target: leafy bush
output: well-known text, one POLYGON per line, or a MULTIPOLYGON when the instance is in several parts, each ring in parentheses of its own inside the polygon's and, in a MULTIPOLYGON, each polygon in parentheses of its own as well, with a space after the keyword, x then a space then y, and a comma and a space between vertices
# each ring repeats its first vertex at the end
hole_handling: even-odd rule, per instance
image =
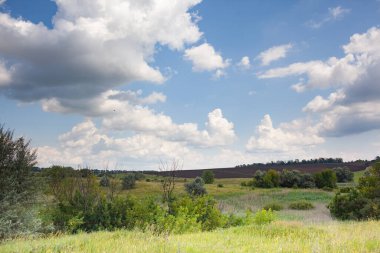
POLYGON ((253 213, 249 211, 246 213, 246 223, 248 224, 252 224, 261 225, 268 224, 272 222, 277 219, 277 217, 275 213, 271 210, 266 210, 262 209, 261 211, 257 211, 255 214, 251 214, 253 213))
POLYGON ((202 178, 200 177, 196 177, 193 181, 185 184, 185 189, 187 193, 191 196, 201 196, 207 194, 206 188, 204 186, 204 182, 202 178))
POLYGON ((360 220, 373 219, 380 219, 380 162, 377 162, 367 170, 363 177, 359 179, 359 185, 355 188, 343 188, 336 194, 329 206, 330 211, 332 215, 339 219, 345 220, 350 219, 360 220))
POLYGON ((352 181, 354 177, 354 173, 347 167, 338 167, 333 169, 336 174, 337 180, 337 182, 348 182, 352 181))
POLYGON ((247 182, 245 181, 243 181, 239 184, 243 187, 246 187, 247 186, 247 182))
POLYGON ((314 206, 311 202, 305 201, 297 201, 299 202, 294 202, 289 204, 289 208, 291 209, 300 210, 306 210, 313 209, 314 207, 314 206))
POLYGON ((262 170, 257 170, 254 175, 253 182, 254 187, 269 188, 278 187, 280 182, 280 177, 279 173, 275 170, 270 170, 266 172, 260 171, 262 170))
POLYGON ((324 170, 315 174, 314 173, 315 183, 318 188, 328 187, 332 188, 336 188, 337 177, 334 171, 330 169, 325 169, 327 170, 324 170))
POLYGON ((37 186, 36 181, 32 174, 32 169, 36 162, 36 152, 29 147, 30 142, 21 137, 17 139, 13 139, 13 132, 5 129, 0 124, 0 240, 7 237, 11 237, 35 231, 38 226, 32 225, 39 222, 38 218, 30 211, 33 206, 37 186))
POLYGON ((311 174, 307 173, 301 173, 299 177, 298 187, 303 188, 315 188, 315 182, 314 178, 311 174))
POLYGON ((214 178, 215 176, 213 172, 209 170, 206 170, 202 172, 202 176, 201 176, 204 181, 205 184, 212 184, 214 182, 214 178))
POLYGON ((299 187, 301 180, 301 172, 297 170, 289 170, 283 169, 280 175, 280 186, 283 187, 291 188, 295 186, 299 187))
POLYGON ((223 188, 224 186, 224 185, 220 183, 216 186, 219 188, 223 188))
POLYGON ((106 175, 105 175, 101 177, 100 182, 99 182, 101 187, 109 187, 110 183, 109 177, 106 175))
POLYGON ((270 203, 266 205, 262 208, 265 210, 279 211, 283 209, 283 206, 281 204, 277 203, 270 203))
POLYGON ((135 186, 136 182, 136 178, 134 174, 130 173, 129 173, 123 177, 122 184, 122 188, 126 190, 127 189, 133 189, 135 186))

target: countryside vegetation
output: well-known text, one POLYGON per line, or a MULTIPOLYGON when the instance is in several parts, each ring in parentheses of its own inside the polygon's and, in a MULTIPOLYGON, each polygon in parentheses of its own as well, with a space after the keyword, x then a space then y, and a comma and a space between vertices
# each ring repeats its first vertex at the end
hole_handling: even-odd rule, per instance
POLYGON ((216 178, 213 170, 204 170, 198 178, 184 178, 177 175, 182 166, 179 161, 161 162, 158 173, 145 173, 141 171, 117 172, 87 168, 74 168, 54 165, 48 168, 36 168, 36 153, 25 138, 14 138, 13 131, 0 127, 0 252, 380 252, 380 157, 375 158, 365 170, 354 172, 345 167, 334 167, 311 173, 293 169, 282 169, 256 170, 250 178, 216 178))

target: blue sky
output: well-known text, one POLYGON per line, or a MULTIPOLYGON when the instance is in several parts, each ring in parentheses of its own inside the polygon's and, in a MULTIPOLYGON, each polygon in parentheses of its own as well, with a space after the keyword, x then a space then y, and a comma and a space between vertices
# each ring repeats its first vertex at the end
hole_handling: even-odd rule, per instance
POLYGON ((325 157, 343 157, 346 161, 360 158, 371 159, 380 153, 380 38, 380 1, 375 1, 205 1, 197 0, 179 1, 149 0, 138 2, 127 0, 38 0, 34 1, 12 0, 0 1, 0 123, 33 140, 32 145, 38 149, 38 161, 41 166, 57 164, 125 169, 156 169, 160 160, 181 159, 185 169, 230 166, 247 163, 286 159, 325 157))

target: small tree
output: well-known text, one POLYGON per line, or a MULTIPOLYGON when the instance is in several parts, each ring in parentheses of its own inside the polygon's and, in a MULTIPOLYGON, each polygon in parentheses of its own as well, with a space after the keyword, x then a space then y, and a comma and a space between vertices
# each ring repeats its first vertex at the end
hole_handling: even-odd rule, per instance
POLYGON ((170 165, 168 162, 161 162, 159 167, 159 171, 163 174, 164 178, 161 182, 162 188, 163 193, 162 196, 163 203, 167 203, 170 204, 174 198, 173 197, 173 193, 175 186, 175 182, 176 172, 181 169, 183 165, 177 160, 173 160, 170 165))
POLYGON ((322 188, 326 187, 331 188, 336 188, 337 177, 334 171, 330 169, 326 169, 314 175, 315 179, 315 183, 318 188, 322 188))
POLYGON ((37 220, 31 217, 31 213, 30 206, 33 202, 36 186, 32 173, 32 169, 36 162, 36 152, 29 147, 30 142, 21 137, 17 139, 13 139, 13 132, 9 130, 5 130, 0 124, 0 240, 6 237, 11 237, 16 235, 33 231, 39 227, 34 224, 29 225, 37 220))
POLYGON ((104 175, 100 180, 100 186, 103 187, 109 187, 110 183, 110 180, 108 176, 106 175, 104 175))
POLYGON ((122 188, 125 190, 132 189, 134 188, 136 183, 136 179, 134 175, 135 174, 128 173, 128 174, 124 176, 122 183, 122 188))
POLYGON ((354 175, 352 171, 347 167, 338 167, 333 169, 335 171, 337 179, 337 182, 349 182, 353 180, 354 175))
POLYGON ((207 192, 204 186, 204 180, 200 177, 196 177, 194 181, 185 184, 185 189, 187 193, 191 196, 201 196, 207 194, 207 192))
POLYGON ((204 170, 206 171, 203 171, 202 175, 202 179, 203 179, 205 184, 212 184, 214 182, 214 178, 215 176, 213 172, 209 170, 204 170))

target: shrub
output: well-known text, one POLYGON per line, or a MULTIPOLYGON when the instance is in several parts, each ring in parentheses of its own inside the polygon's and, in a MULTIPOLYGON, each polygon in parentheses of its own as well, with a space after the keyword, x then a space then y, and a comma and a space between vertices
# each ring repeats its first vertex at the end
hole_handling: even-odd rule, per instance
POLYGON ((300 210, 306 210, 313 209, 314 207, 314 206, 311 202, 305 201, 297 201, 299 202, 294 202, 289 204, 289 208, 291 209, 300 210))
POLYGON ((295 186, 299 186, 301 179, 301 172, 297 170, 288 170, 284 169, 280 174, 280 186, 283 187, 291 188, 295 186))
POLYGON ((129 174, 125 175, 122 181, 122 188, 125 190, 129 189, 133 189, 134 188, 136 183, 136 179, 134 174, 128 173, 129 174))
POLYGON ((343 188, 336 194, 329 206, 330 211, 332 215, 339 219, 345 220, 350 219, 360 220, 373 219, 380 219, 380 163, 377 162, 367 170, 363 177, 359 179, 359 185, 355 188, 343 188))
POLYGON ((33 203, 37 185, 36 180, 32 174, 33 167, 36 163, 36 152, 29 147, 30 142, 21 137, 17 139, 13 139, 13 132, 5 129, 0 124, 0 240, 7 237, 11 237, 35 231, 38 226, 29 225, 39 221, 30 208, 33 203))
POLYGON ((196 177, 193 181, 185 184, 185 189, 187 193, 191 196, 201 196, 207 194, 206 188, 204 186, 204 182, 202 178, 200 177, 196 177))
POLYGON ((279 211, 283 209, 283 206, 281 204, 277 203, 270 203, 266 205, 262 208, 265 210, 279 211))
POLYGON ((247 182, 245 181, 243 181, 239 184, 243 187, 246 187, 247 186, 247 182))
POLYGON ((218 188, 223 188, 224 186, 224 185, 220 183, 218 184, 217 185, 218 188))
POLYGON ((109 187, 110 183, 110 181, 107 175, 104 175, 100 180, 100 186, 105 187, 109 187))
POLYGON ((261 170, 257 170, 254 175, 253 182, 254 187, 269 188, 278 187, 280 182, 280 178, 279 173, 275 170, 270 170, 266 172, 262 172, 261 170))
POLYGON ((338 167, 333 169, 336 174, 337 180, 337 182, 348 182, 352 181, 354 177, 354 173, 347 167, 338 167))
POLYGON ((146 179, 145 181, 147 182, 151 182, 151 179, 147 178, 146 179))
POLYGON ((334 171, 330 169, 325 169, 327 170, 324 170, 315 174, 314 173, 315 183, 318 188, 328 187, 332 188, 336 188, 337 177, 334 171))
POLYGON ((214 178, 215 176, 213 172, 209 170, 205 170, 204 172, 203 170, 202 176, 201 176, 204 181, 205 184, 212 184, 214 182, 214 178))
POLYGON ((302 173, 304 174, 300 174, 298 186, 301 188, 314 188, 316 186, 315 183, 314 177, 310 174, 308 173, 302 173))
POLYGON ((261 211, 258 211, 254 214, 251 213, 253 212, 248 211, 246 215, 246 223, 250 224, 254 223, 252 224, 262 225, 270 223, 277 219, 277 217, 275 213, 271 210, 266 210, 262 209, 261 211))

